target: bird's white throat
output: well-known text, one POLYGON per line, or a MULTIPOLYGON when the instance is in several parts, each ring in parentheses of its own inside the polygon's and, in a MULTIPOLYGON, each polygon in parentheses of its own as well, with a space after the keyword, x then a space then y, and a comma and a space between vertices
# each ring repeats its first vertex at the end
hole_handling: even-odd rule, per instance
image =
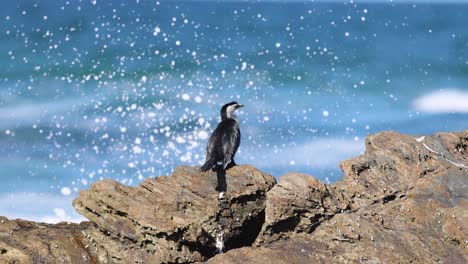
POLYGON ((236 109, 236 105, 235 104, 233 105, 228 106, 226 110, 226 114, 227 118, 231 118, 233 113, 236 109))

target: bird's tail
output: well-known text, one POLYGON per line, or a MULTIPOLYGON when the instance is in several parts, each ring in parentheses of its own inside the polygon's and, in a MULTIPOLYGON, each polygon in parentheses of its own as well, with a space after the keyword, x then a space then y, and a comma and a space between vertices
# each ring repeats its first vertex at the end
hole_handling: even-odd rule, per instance
POLYGON ((211 158, 212 159, 207 160, 204 165, 199 169, 204 172, 205 172, 211 169, 216 163, 216 161, 215 160, 211 158))

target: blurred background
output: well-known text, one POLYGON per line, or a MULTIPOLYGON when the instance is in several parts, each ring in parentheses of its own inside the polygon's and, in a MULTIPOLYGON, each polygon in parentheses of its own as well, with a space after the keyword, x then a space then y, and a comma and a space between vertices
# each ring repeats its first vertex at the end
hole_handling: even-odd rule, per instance
POLYGON ((70 203, 80 190, 103 178, 111 178, 133 186, 147 178, 171 174, 176 165, 202 165, 207 139, 219 120, 219 107, 232 100, 247 105, 238 114, 242 132, 242 143, 236 158, 237 163, 249 163, 277 177, 288 171, 299 171, 313 175, 327 183, 342 179, 339 161, 361 155, 366 135, 389 129, 414 135, 468 129, 468 4, 463 1, 255 1, 174 1, 24 0, 3 2, 0 14, 0 216, 48 222, 84 220, 74 211, 70 203))

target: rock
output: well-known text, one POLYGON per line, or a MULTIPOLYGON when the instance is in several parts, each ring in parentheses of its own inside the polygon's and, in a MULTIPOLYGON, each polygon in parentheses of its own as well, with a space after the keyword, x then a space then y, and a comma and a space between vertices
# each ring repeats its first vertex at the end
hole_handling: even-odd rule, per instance
POLYGON ((281 177, 280 182, 275 186, 267 194, 265 222, 255 244, 260 245, 266 242, 271 242, 279 239, 292 233, 310 233, 318 224, 331 217, 339 211, 349 208, 347 202, 342 195, 329 188, 324 184, 312 176, 300 173, 289 173, 281 177))
POLYGON ((227 171, 227 175, 218 175, 213 172, 201 173, 197 167, 178 167, 171 177, 159 177, 147 180, 137 187, 128 187, 111 180, 105 180, 93 184, 90 190, 82 191, 73 204, 76 210, 96 224, 98 229, 90 234, 102 247, 100 258, 110 258, 114 261, 125 263, 136 260, 143 263, 175 262, 180 263, 206 260, 222 250, 226 250, 252 244, 260 230, 264 215, 266 192, 272 188, 276 182, 272 176, 265 174, 250 166, 237 166, 227 171), (225 178, 227 189, 224 197, 220 200, 217 188, 217 177, 225 178))
POLYGON ((91 221, 78 224, 62 223, 55 225, 0 218, 0 263, 189 263, 206 261, 210 263, 339 263, 343 262, 362 263, 468 263, 468 131, 460 133, 438 133, 432 136, 413 137, 392 132, 385 132, 370 136, 366 139, 366 152, 361 156, 340 163, 344 173, 343 180, 331 185, 324 184, 312 176, 299 173, 289 173, 281 177, 277 185, 273 177, 247 165, 232 167, 224 175, 221 171, 202 173, 195 167, 178 167, 172 176, 149 179, 137 187, 128 187, 111 180, 103 180, 92 185, 91 189, 83 191, 73 203, 76 209, 91 221))
POLYGON ((97 263, 97 261, 89 251, 89 242, 83 232, 92 227, 91 223, 72 224, 70 223, 62 223, 54 225, 20 220, 9 220, 0 216, 0 263, 23 263, 27 264, 32 263, 58 263, 59 259, 63 263, 97 263))
POLYGON ((326 263, 349 262, 384 263, 468 263, 468 170, 467 131, 460 133, 440 133, 433 136, 416 138, 392 132, 385 132, 370 136, 366 141, 366 153, 359 157, 342 162, 341 166, 345 174, 343 180, 332 185, 325 185, 313 178, 308 178, 301 174, 288 174, 282 177, 279 182, 267 195, 265 223, 254 247, 246 247, 218 255, 208 261, 210 263, 264 263, 272 260, 276 263, 326 263))

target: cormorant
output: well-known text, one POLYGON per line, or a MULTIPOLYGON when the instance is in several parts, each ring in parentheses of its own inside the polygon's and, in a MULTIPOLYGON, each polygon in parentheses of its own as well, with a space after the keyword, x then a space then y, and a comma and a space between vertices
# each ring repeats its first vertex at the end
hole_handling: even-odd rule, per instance
POLYGON ((221 109, 221 121, 211 135, 208 142, 206 150, 206 163, 199 169, 202 171, 206 171, 211 169, 219 162, 223 162, 223 168, 225 169, 230 165, 235 167, 234 157, 241 141, 241 134, 239 125, 236 119, 232 115, 234 111, 244 106, 236 102, 232 102, 224 105, 221 109))

